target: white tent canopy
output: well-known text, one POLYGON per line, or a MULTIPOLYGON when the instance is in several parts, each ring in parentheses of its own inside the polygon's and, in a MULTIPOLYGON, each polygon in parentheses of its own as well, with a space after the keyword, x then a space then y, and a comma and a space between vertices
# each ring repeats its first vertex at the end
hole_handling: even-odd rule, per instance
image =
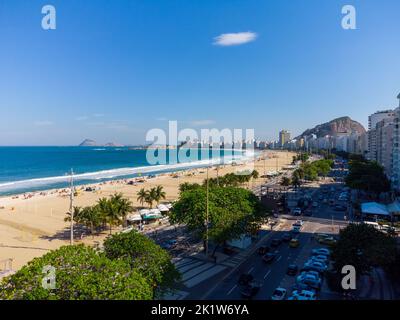
POLYGON ((169 209, 166 205, 162 204, 159 204, 157 207, 158 210, 162 212, 168 212, 169 210, 169 209))
POLYGON ((382 215, 388 216, 390 214, 386 206, 387 205, 380 204, 376 202, 366 202, 368 203, 363 203, 361 204, 361 208, 362 214, 382 215))

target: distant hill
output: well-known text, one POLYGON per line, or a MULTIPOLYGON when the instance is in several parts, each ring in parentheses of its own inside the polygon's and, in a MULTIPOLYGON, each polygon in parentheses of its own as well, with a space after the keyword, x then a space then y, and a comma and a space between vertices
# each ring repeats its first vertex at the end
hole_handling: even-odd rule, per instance
POLYGON ((82 143, 79 144, 79 146, 98 146, 97 142, 93 140, 89 139, 85 139, 82 143))
POLYGON ((341 117, 322 124, 318 125, 311 129, 308 129, 296 138, 307 136, 314 134, 319 138, 328 135, 334 136, 338 133, 350 133, 355 130, 357 133, 362 134, 366 132, 365 128, 358 122, 353 120, 350 117, 346 116, 345 117, 341 117))
POLYGON ((81 143, 80 142, 79 146, 87 146, 108 147, 123 147, 123 145, 121 144, 116 143, 112 142, 109 142, 105 144, 99 144, 95 141, 90 139, 86 139, 81 143))

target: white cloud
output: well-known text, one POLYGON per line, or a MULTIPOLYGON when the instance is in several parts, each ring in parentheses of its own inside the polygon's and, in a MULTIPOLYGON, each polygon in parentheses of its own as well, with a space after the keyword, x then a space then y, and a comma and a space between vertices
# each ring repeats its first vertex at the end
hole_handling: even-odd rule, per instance
POLYGON ((249 31, 249 32, 230 33, 222 34, 214 38, 214 45, 223 46, 230 46, 239 45, 247 43, 254 41, 257 37, 257 34, 249 31))
POLYGON ((49 121, 46 120, 42 121, 37 121, 33 124, 36 126, 50 126, 54 124, 52 121, 49 121))

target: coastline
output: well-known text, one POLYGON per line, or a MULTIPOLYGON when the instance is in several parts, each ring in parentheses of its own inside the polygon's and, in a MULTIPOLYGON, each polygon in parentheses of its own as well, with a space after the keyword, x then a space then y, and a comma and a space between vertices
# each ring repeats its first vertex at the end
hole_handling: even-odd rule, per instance
MULTIPOLYGON (((64 219, 69 208, 69 194, 68 189, 52 189, 48 190, 35 192, 32 196, 24 198, 23 194, 0 197, 0 260, 13 259, 13 269, 17 270, 33 258, 64 245, 69 244, 69 224, 64 219)), ((119 191, 132 202, 135 208, 141 207, 137 200, 136 193, 142 188, 150 188, 158 185, 162 185, 167 196, 165 202, 170 202, 178 198, 179 184, 186 182, 195 183, 201 183, 206 177, 205 167, 188 169, 165 173, 161 173, 152 178, 141 177, 137 178, 118 179, 79 186, 78 196, 75 197, 74 205, 83 207, 95 204, 100 197, 107 197, 119 191), (133 185, 129 185, 127 181, 144 180, 133 185), (83 190, 87 187, 91 187, 97 190, 88 192, 83 190)), ((293 152, 265 151, 257 156, 254 161, 248 161, 237 165, 229 164, 221 165, 217 173, 221 176, 236 170, 240 171, 253 166, 261 175, 267 172, 278 170, 291 163, 293 152), (264 156, 269 158, 264 160, 264 156)), ((76 239, 76 243, 84 243, 90 245, 94 245, 101 242, 108 234, 107 230, 96 237, 88 236, 81 239, 76 239)), ((217 171, 215 167, 209 170, 209 177, 216 177, 217 171)), ((252 187, 259 184, 265 179, 261 179, 251 182, 252 187)), ((151 229, 152 225, 146 227, 151 229)))

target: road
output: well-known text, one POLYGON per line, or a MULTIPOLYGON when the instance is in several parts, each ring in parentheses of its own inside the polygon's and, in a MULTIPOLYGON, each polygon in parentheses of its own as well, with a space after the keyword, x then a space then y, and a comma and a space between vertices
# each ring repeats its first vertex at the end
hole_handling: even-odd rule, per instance
MULTIPOLYGON (((282 287, 288 290, 288 295, 291 291, 291 287, 295 284, 295 277, 286 275, 287 268, 289 264, 296 264, 300 269, 308 259, 313 248, 321 247, 313 237, 313 233, 329 233, 336 234, 348 223, 344 219, 345 212, 335 211, 331 206, 321 203, 318 208, 314 208, 312 217, 300 217, 305 222, 301 232, 297 237, 300 242, 300 247, 296 248, 290 248, 287 243, 283 243, 274 250, 278 257, 270 264, 265 263, 260 255, 256 251, 247 259, 233 272, 214 287, 208 293, 204 298, 212 300, 223 299, 242 299, 240 291, 242 286, 238 285, 238 280, 241 274, 246 273, 253 275, 254 279, 262 284, 260 291, 253 299, 258 300, 264 300, 269 299, 277 287, 282 287)), ((290 231, 294 222, 299 217, 288 216, 280 216, 280 225, 276 230, 271 232, 265 241, 259 245, 270 245, 272 238, 281 238, 284 233, 290 231)), ((326 285, 324 284, 319 295, 319 299, 326 299, 333 298, 326 285)), ((317 189, 313 196, 313 200, 318 200, 322 194, 321 189, 317 189)), ((337 200, 338 192, 334 191, 329 194, 323 194, 337 200)))

